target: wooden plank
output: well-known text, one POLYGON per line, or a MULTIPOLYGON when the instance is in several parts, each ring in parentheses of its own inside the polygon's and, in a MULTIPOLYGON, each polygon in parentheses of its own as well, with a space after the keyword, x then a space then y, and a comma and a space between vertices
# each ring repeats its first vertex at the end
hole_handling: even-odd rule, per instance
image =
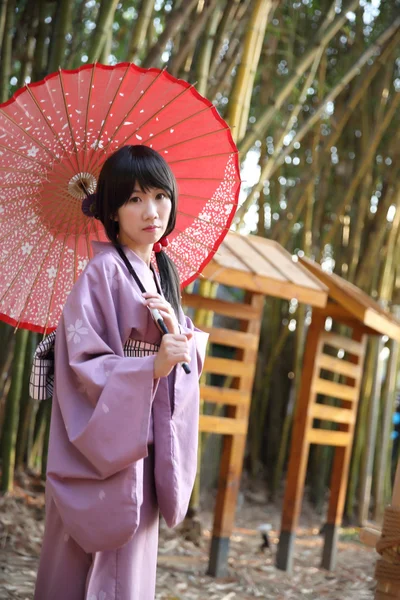
POLYGON ((279 262, 275 261, 275 263, 267 259, 267 258, 251 245, 246 242, 246 237, 242 235, 237 234, 235 235, 226 236, 226 237, 223 243, 224 247, 229 249, 235 257, 240 258, 253 273, 265 277, 270 277, 279 281, 287 281, 287 279, 279 267, 279 262))
POLYGON ((327 380, 317 378, 313 383, 313 391, 317 394, 322 394, 326 396, 343 400, 357 401, 359 396, 359 390, 355 387, 350 386, 337 383, 327 380))
POLYGON ((318 366, 322 369, 328 370, 328 371, 347 376, 357 380, 361 378, 362 372, 361 366, 344 360, 330 356, 326 354, 321 354, 318 358, 318 366))
POLYGON ((230 375, 236 377, 253 377, 256 365, 253 363, 245 363, 241 361, 206 356, 203 370, 205 373, 209 373, 225 375, 230 375))
POLYGON ((249 406, 251 402, 251 394, 248 392, 235 389, 204 385, 200 385, 200 395, 203 401, 215 404, 234 406, 249 406))
POLYGON ((342 349, 349 353, 358 356, 363 356, 363 346, 358 342, 352 339, 334 333, 328 332, 324 332, 322 336, 323 343, 338 349, 342 349))
POLYGON ((400 323, 392 317, 380 314, 376 311, 372 309, 368 308, 365 314, 364 323, 371 328, 380 333, 398 341, 400 341, 400 323))
POLYGON ((307 439, 310 444, 347 447, 351 441, 351 436, 348 432, 340 431, 335 431, 323 429, 310 429, 307 434, 307 439))
POLYGON ((224 328, 206 327, 202 325, 201 327, 202 331, 210 334, 209 341, 224 346, 228 346, 236 348, 258 350, 259 341, 258 336, 244 332, 224 328))
POLYGON ((330 421, 338 423, 347 424, 354 423, 356 418, 354 410, 345 408, 331 406, 318 403, 314 403, 311 409, 311 413, 313 418, 320 419, 326 421, 330 421))
POLYGON ((247 419, 243 420, 232 418, 219 417, 208 415, 200 415, 199 428, 200 432, 206 432, 215 434, 230 435, 246 435, 247 431, 248 423, 247 419))
POLYGON ((206 298, 197 294, 190 294, 184 293, 182 299, 182 304, 192 308, 209 310, 222 315, 242 320, 248 320, 257 319, 259 315, 258 311, 253 307, 243 303, 231 302, 215 299, 206 298))
MULTIPOLYGON (((306 432, 312 425, 312 416, 308 409, 309 403, 315 401, 315 393, 312 389, 311 384, 318 371, 315 358, 322 349, 321 334, 325 321, 325 317, 315 311, 307 336, 301 382, 294 420, 292 437, 282 514, 281 532, 294 533, 297 526, 302 499, 309 451, 309 444, 307 439, 306 432)), ((292 561, 291 552, 288 553, 286 548, 279 548, 277 566, 285 570, 290 570, 292 561)))
POLYGON ((317 290, 321 290, 325 287, 318 278, 309 273, 303 266, 293 260, 291 254, 284 249, 281 245, 274 241, 263 238, 252 236, 247 236, 246 239, 248 243, 262 253, 271 265, 276 265, 276 267, 288 282, 317 290))
MULTIPOLYGON (((331 490, 327 517, 327 523, 338 525, 341 524, 346 495, 352 446, 354 434, 355 420, 348 427, 348 433, 350 436, 350 442, 348 448, 336 448, 334 457, 331 477, 330 490, 331 490)), ((362 345, 363 353, 360 357, 354 356, 350 359, 362 369, 364 364, 367 340, 367 336, 363 335, 361 330, 357 330, 353 332, 353 339, 362 345)), ((345 402, 343 407, 353 408, 354 414, 354 419, 356 419, 358 403, 349 404, 345 402)), ((360 394, 361 379, 356 382, 355 390, 360 394)), ((345 428, 345 425, 340 425, 340 429, 345 428)))
MULTIPOLYGON (((217 495, 214 514, 214 521, 208 572, 212 575, 217 576, 222 574, 226 565, 226 561, 229 544, 229 540, 233 527, 236 508, 237 495, 239 490, 246 440, 246 435, 224 436, 217 495)), ((258 315, 258 320, 242 321, 240 329, 258 337, 261 325, 261 317, 264 304, 264 297, 258 294, 249 295, 249 302, 258 315)), ((232 406, 228 408, 228 417, 248 423, 249 405, 232 406)), ((237 350, 237 358, 243 362, 255 366, 257 358, 257 349, 249 349, 237 350)), ((254 369, 252 375, 248 377, 243 377, 234 381, 235 388, 250 395, 253 387, 254 369)))
POLYGON ((253 271, 246 266, 246 265, 238 256, 234 255, 226 245, 225 241, 221 244, 213 258, 213 262, 219 266, 230 270, 247 272, 250 273, 253 271))
POLYGON ((205 278, 229 286, 235 286, 253 292, 270 296, 289 300, 294 298, 301 302, 308 304, 314 307, 325 307, 328 295, 326 289, 316 290, 288 282, 275 280, 271 278, 259 276, 250 273, 222 267, 213 260, 206 266, 202 272, 205 278))

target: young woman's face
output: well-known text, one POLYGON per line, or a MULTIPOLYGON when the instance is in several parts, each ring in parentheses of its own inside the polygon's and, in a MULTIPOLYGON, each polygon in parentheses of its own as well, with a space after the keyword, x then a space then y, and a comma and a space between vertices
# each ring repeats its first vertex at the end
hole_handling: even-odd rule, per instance
POLYGON ((136 183, 134 189, 128 201, 122 206, 118 210, 116 218, 119 224, 119 241, 122 245, 143 247, 147 246, 151 246, 159 240, 163 235, 167 227, 171 211, 172 202, 170 198, 164 190, 152 188, 146 191, 142 191, 136 183))

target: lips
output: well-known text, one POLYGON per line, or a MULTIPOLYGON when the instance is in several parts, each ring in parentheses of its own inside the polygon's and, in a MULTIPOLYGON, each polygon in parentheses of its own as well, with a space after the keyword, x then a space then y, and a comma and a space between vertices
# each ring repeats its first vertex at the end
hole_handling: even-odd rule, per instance
POLYGON ((158 229, 159 228, 155 226, 151 226, 143 229, 145 230, 143 231, 154 231, 158 229))

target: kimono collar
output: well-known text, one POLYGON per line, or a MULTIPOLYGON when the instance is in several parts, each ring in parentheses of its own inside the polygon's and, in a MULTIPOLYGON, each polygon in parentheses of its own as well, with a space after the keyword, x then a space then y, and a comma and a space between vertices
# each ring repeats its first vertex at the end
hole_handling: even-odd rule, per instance
MULTIPOLYGON (((156 285, 154 279, 157 278, 158 286, 161 289, 159 278, 153 267, 150 269, 146 263, 132 250, 126 246, 121 246, 125 254, 129 261, 132 265, 147 291, 159 291, 152 288, 156 285)), ((120 260, 121 259, 115 246, 110 242, 103 242, 93 241, 91 244, 94 257, 98 254, 107 254, 115 256, 120 260)))

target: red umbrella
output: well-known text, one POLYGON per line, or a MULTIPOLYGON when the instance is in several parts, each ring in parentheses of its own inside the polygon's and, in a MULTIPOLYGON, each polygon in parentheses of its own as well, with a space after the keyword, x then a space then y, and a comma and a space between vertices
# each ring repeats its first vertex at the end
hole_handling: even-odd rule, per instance
POLYGON ((14 325, 43 333, 56 327, 68 293, 91 256, 91 240, 106 240, 102 224, 82 214, 81 204, 86 192, 94 192, 101 167, 108 155, 125 144, 146 144, 161 153, 169 163, 177 179, 179 194, 177 223, 167 251, 179 269, 182 287, 194 280, 214 254, 229 228, 237 207, 240 183, 238 155, 228 127, 213 105, 185 81, 175 79, 165 71, 139 68, 129 63, 122 63, 115 66, 87 65, 72 71, 61 70, 38 83, 25 86, 0 108, 0 319, 14 325))

